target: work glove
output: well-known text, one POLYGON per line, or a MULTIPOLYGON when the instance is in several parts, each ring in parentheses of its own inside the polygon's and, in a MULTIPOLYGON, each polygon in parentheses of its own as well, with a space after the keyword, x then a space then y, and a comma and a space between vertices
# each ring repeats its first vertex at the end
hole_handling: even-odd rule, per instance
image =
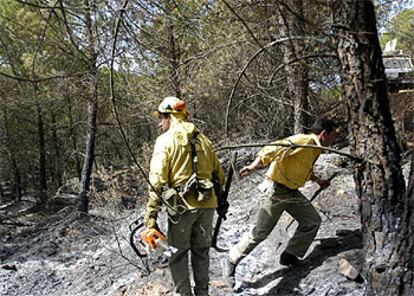
POLYGON ((157 224, 156 225, 156 220, 153 218, 151 217, 149 218, 144 221, 144 225, 148 228, 156 228, 157 224))
POLYGON ((159 228, 157 227, 156 218, 152 214, 147 212, 144 217, 144 225, 148 228, 159 228))

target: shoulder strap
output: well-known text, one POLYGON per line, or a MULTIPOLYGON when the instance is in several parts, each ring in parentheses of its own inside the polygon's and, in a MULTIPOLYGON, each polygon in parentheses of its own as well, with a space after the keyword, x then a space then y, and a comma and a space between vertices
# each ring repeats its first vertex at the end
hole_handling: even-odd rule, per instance
POLYGON ((189 141, 191 146, 192 160, 192 170, 195 175, 197 175, 197 164, 198 160, 196 151, 196 147, 195 146, 197 141, 196 137, 197 138, 199 132, 197 131, 195 131, 191 136, 190 141, 189 141))

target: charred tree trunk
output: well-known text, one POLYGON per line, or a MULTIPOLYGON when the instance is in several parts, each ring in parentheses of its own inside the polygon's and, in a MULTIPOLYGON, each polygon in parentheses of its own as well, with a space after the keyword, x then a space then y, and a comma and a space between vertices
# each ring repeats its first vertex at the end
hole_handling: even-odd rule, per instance
POLYGON ((61 157, 59 141, 57 130, 57 124, 56 115, 54 111, 52 109, 51 113, 52 127, 52 135, 54 148, 55 152, 54 165, 54 173, 53 180, 58 189, 62 184, 62 168, 61 157))
POLYGON ((68 115, 70 128, 69 132, 73 147, 74 153, 73 153, 75 161, 75 165, 76 175, 79 180, 81 180, 81 174, 82 170, 81 165, 78 154, 79 154, 78 147, 78 139, 77 141, 78 136, 75 127, 73 117, 72 106, 72 102, 70 96, 67 96, 68 106, 68 115))
POLYGON ((81 200, 80 210, 84 212, 88 212, 89 197, 88 196, 90 185, 91 174, 94 161, 96 131, 97 127, 96 121, 98 105, 97 86, 97 64, 96 66, 97 57, 94 46, 95 44, 91 12, 89 0, 84 0, 85 10, 86 29, 87 41, 88 72, 87 79, 89 86, 90 95, 88 106, 88 128, 86 148, 84 159, 84 163, 81 176, 81 183, 80 202, 81 200))
POLYGON ((414 295, 414 235, 413 196, 407 196, 400 163, 400 153, 390 112, 381 52, 379 44, 373 3, 368 0, 332 0, 335 39, 341 64, 343 93, 348 103, 349 119, 349 130, 352 150, 357 156, 366 160, 357 170, 355 174, 357 193, 361 200, 362 230, 366 255, 363 272, 368 282, 367 295, 414 295))
POLYGON ((37 130, 38 134, 39 156, 39 190, 40 198, 41 202, 45 202, 47 199, 47 187, 46 154, 46 150, 44 130, 44 126, 42 110, 39 103, 36 104, 37 118, 37 130))
POLYGON ((22 198, 22 182, 20 170, 18 163, 17 158, 13 152, 14 151, 12 148, 11 140, 6 112, 5 110, 3 113, 4 127, 6 139, 6 151, 10 159, 13 171, 13 186, 15 194, 15 197, 18 202, 20 202, 22 198))
POLYGON ((22 183, 20 171, 18 163, 15 156, 13 154, 8 147, 6 149, 12 165, 13 171, 13 182, 14 194, 17 201, 20 202, 22 199, 22 183))
POLYGON ((18 163, 16 159, 10 151, 9 153, 12 163, 14 175, 14 190, 16 198, 16 199, 19 203, 22 199, 22 181, 19 167, 18 163))
MULTIPOLYGON (((299 60, 305 49, 305 42, 301 39, 292 39, 283 46, 284 56, 285 70, 288 76, 289 95, 292 99, 294 106, 293 114, 294 120, 294 133, 303 133, 308 126, 308 111, 309 107, 308 100, 308 78, 307 67, 303 61, 299 60)), ((303 0, 294 0, 286 2, 285 4, 278 3, 280 29, 283 37, 296 36, 303 36, 305 31, 303 0), (289 3, 290 7, 286 7, 289 3)))
POLYGON ((1 182, 0 183, 0 198, 3 199, 4 199, 5 196, 1 182))

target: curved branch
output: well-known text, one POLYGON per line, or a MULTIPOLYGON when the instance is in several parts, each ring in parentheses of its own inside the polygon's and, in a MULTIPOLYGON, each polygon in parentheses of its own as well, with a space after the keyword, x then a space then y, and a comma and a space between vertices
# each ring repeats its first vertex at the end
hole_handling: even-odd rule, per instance
POLYGON ((271 76, 268 81, 268 85, 270 85, 273 81, 274 78, 277 73, 287 65, 289 65, 297 62, 303 60, 315 58, 324 57, 333 57, 337 58, 338 56, 335 54, 308 54, 310 55, 305 55, 301 57, 296 58, 289 61, 278 66, 274 72, 271 76))
POLYGON ((65 27, 71 43, 77 51, 77 53, 80 53, 85 59, 87 58, 84 52, 79 49, 73 38, 72 32, 69 26, 69 24, 66 15, 65 7, 63 3, 63 0, 59 0, 61 13, 62 13, 63 21, 65 27))
MULTIPOLYGON (((124 12, 129 0, 125 0, 120 11, 120 13, 116 22, 114 32, 114 38, 111 51, 110 68, 110 96, 112 104, 113 110, 113 114, 118 124, 121 134, 123 138, 126 143, 127 148, 130 153, 132 153, 132 151, 127 141, 126 140, 126 136, 124 130, 120 121, 117 109, 116 101, 115 97, 114 82, 113 72, 116 48, 118 34, 120 25, 122 18, 122 16, 124 12)), ((133 154, 131 154, 134 159, 135 161, 135 158, 133 154)))
POLYGON ((262 48, 255 52, 248 62, 247 63, 243 68, 239 74, 238 78, 232 89, 230 96, 228 100, 226 111, 225 126, 225 133, 226 143, 228 140, 228 119, 231 105, 233 97, 234 97, 235 90, 240 82, 241 78, 245 73, 247 69, 257 56, 262 53, 262 52, 275 45, 294 39, 304 39, 319 40, 318 38, 310 36, 290 36, 292 37, 287 37, 275 40, 269 43, 262 48))
POLYGON ((0 72, 0 76, 2 76, 13 79, 19 81, 23 82, 27 82, 34 83, 41 82, 49 80, 65 78, 72 77, 76 77, 80 75, 69 76, 61 75, 52 76, 48 77, 44 77, 35 79, 25 78, 27 77, 21 77, 9 74, 2 72, 0 72))
MULTIPOLYGON (((115 25, 114 34, 114 40, 112 46, 111 52, 110 73, 110 96, 112 104, 113 110, 113 114, 116 121, 124 143, 125 143, 127 149, 135 164, 138 168, 142 174, 147 183, 151 186, 153 191, 159 194, 157 190, 155 190, 143 168, 139 163, 134 153, 133 152, 128 140, 126 134, 119 117, 115 96, 113 71, 114 59, 116 50, 116 46, 119 29, 123 14, 127 5, 129 0, 125 0, 120 11, 120 13, 115 25)), ((160 196, 160 200, 163 201, 163 200, 160 196)))

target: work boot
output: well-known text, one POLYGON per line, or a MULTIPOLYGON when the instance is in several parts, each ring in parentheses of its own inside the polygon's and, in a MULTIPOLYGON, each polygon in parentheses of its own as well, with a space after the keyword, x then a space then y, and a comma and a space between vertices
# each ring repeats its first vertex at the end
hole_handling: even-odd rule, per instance
POLYGON ((233 288, 235 284, 235 270, 237 265, 231 262, 230 262, 229 258, 225 258, 221 260, 222 273, 223 277, 223 278, 225 282, 229 287, 233 288))
POLYGON ((298 257, 285 251, 281 254, 279 262, 281 265, 290 266, 298 266, 303 265, 304 262, 298 258, 298 257))

